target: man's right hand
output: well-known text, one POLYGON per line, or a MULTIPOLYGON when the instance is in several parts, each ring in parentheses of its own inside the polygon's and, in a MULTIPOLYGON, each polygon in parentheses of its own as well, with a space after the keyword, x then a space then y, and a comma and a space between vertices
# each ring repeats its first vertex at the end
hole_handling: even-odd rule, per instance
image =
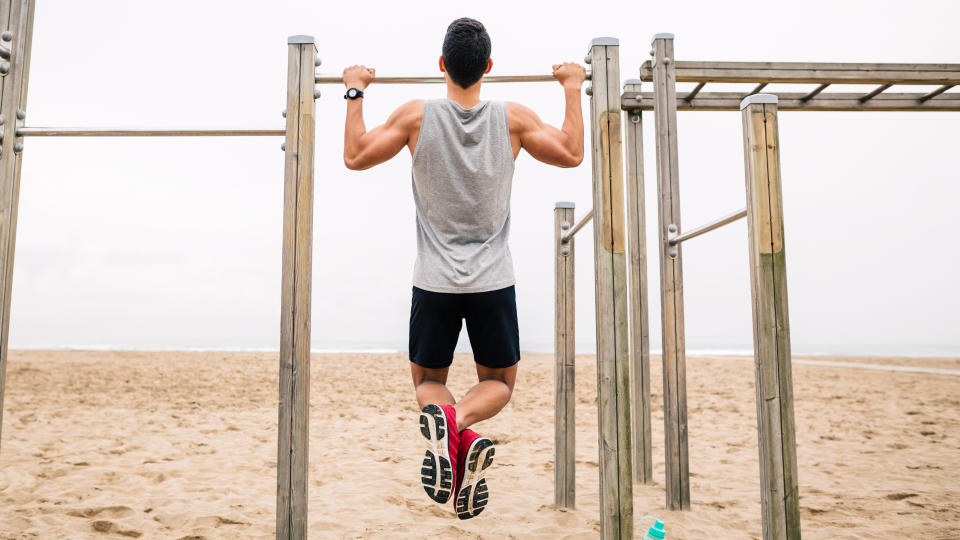
POLYGON ((354 65, 344 69, 342 76, 346 89, 355 88, 362 91, 374 80, 375 74, 375 68, 367 68, 365 65, 354 65))
POLYGON ((553 75, 561 84, 565 88, 570 88, 579 89, 586 79, 586 71, 584 67, 576 63, 570 62, 553 65, 553 75))

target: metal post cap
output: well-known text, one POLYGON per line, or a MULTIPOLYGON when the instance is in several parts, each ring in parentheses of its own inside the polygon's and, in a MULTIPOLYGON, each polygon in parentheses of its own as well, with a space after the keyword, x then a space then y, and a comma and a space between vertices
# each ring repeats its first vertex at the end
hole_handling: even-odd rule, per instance
POLYGON ((749 96, 748 96, 741 101, 740 110, 742 110, 752 104, 778 104, 778 96, 771 94, 754 94, 749 96))
POLYGON ((585 90, 586 95, 591 96, 593 95, 593 90, 592 85, 586 87, 585 90))
POLYGON ((584 58, 584 62, 587 64, 591 64, 592 62, 592 58, 590 55, 586 55, 584 58))
POLYGON ((12 32, 8 31, 5 31, 0 34, 0 38, 4 41, 8 42, 12 41, 13 36, 12 32))

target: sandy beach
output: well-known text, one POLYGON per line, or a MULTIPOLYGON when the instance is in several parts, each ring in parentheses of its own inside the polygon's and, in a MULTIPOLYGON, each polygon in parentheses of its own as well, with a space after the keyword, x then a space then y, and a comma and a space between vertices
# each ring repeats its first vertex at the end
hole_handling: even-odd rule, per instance
MULTIPOLYGON (((275 353, 10 351, 0 449, 0 538, 273 538, 276 447, 277 358, 275 353)), ((309 524, 311 538, 597 538, 598 530, 596 371, 593 356, 577 357, 577 509, 569 512, 553 508, 553 360, 551 355, 524 355, 513 400, 501 415, 476 427, 497 443, 496 461, 488 476, 492 499, 484 513, 471 521, 459 521, 449 508, 433 504, 420 488, 418 473, 422 452, 405 354, 315 354, 312 359, 309 524)), ((794 373, 801 512, 805 539, 899 538, 960 539, 960 377, 948 374, 871 370, 801 363, 798 355, 794 373)), ((635 516, 655 515, 666 522, 668 539, 760 538, 760 510, 753 363, 746 358, 692 356, 687 365, 692 511, 680 513, 664 511, 662 406, 660 358, 652 358, 654 485, 635 485, 635 516)), ((814 358, 820 360, 960 370, 960 359, 814 358)), ((455 393, 463 393, 475 380, 470 356, 457 356, 450 380, 455 393)))

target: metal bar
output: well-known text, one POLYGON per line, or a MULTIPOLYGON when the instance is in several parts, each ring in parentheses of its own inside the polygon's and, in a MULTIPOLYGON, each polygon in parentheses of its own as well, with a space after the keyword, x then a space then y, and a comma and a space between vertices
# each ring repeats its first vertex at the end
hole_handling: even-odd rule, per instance
POLYGON ((819 94, 831 84, 826 83, 820 85, 816 88, 807 94, 800 98, 800 101, 805 102, 810 100, 819 94))
POLYGON ((948 84, 940 87, 920 97, 918 100, 921 103, 925 102, 936 96, 941 94, 950 88, 957 85, 955 84, 948 84))
POLYGON ((695 98, 695 97, 703 88, 707 83, 705 82, 701 82, 690 92, 682 99, 689 101, 695 98))
POLYGON ((859 102, 863 103, 869 100, 888 89, 892 86, 892 83, 888 83, 878 87, 872 91, 859 98, 859 102))
MULTIPOLYGON (((867 101, 861 101, 863 93, 821 93, 815 100, 804 101, 800 100, 806 93, 777 93, 780 111, 925 111, 960 112, 960 92, 946 92, 920 102, 924 94, 918 93, 882 93, 867 101)), ((743 92, 701 92, 694 101, 678 100, 677 107, 678 111, 738 111, 740 102, 743 98, 743 92)), ((643 92, 635 95, 625 94, 622 100, 622 108, 629 110, 654 110, 654 92, 643 92)))
POLYGON ((668 240, 669 244, 672 246, 701 235, 743 218, 748 214, 745 208, 738 211, 718 219, 705 225, 696 228, 683 234, 679 235, 668 240))
MULTIPOLYGON (((373 79, 373 84, 441 84, 446 82, 445 78, 441 76, 378 76, 373 79)), ((556 82, 556 78, 551 74, 546 74, 542 75, 515 75, 485 76, 482 80, 486 83, 515 83, 538 82, 556 82)), ((342 76, 332 75, 317 75, 315 81, 318 84, 343 84, 342 76)), ((591 80, 591 75, 588 71, 587 80, 591 80)))
POLYGON ((747 95, 753 95, 759 93, 762 89, 766 87, 768 83, 764 82, 759 84, 747 95))
MULTIPOLYGON (((726 62, 674 61, 677 82, 780 83, 884 84, 888 83, 921 85, 928 84, 960 84, 960 64, 904 64, 882 63, 818 63, 796 62, 726 62)), ((647 60, 640 68, 640 77, 643 82, 653 81, 653 64, 647 60)))
POLYGON ((584 215, 576 225, 561 236, 561 242, 566 243, 580 230, 593 219, 594 212, 592 209, 585 215, 584 215))
POLYGON ((7 59, 5 60, 10 60, 11 56, 11 52, 10 50, 7 46, 0 44, 0 58, 7 59))
POLYGON ((62 127, 22 127, 17 129, 16 135, 21 136, 74 137, 81 136, 106 137, 175 137, 184 136, 188 137, 207 136, 284 136, 287 131, 280 129, 179 129, 157 128, 98 128, 62 127))

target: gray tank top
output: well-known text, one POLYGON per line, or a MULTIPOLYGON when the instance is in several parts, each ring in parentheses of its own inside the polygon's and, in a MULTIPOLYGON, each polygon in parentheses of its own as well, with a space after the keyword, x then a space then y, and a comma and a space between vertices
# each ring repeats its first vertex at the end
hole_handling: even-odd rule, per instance
POLYGON ((413 286, 435 292, 462 293, 482 292, 504 288, 515 284, 512 260, 508 244, 510 224, 510 202, 514 161, 505 106, 502 102, 485 101, 467 110, 449 98, 425 101, 419 137, 413 156, 412 179, 416 211, 418 252, 413 275, 413 286))

